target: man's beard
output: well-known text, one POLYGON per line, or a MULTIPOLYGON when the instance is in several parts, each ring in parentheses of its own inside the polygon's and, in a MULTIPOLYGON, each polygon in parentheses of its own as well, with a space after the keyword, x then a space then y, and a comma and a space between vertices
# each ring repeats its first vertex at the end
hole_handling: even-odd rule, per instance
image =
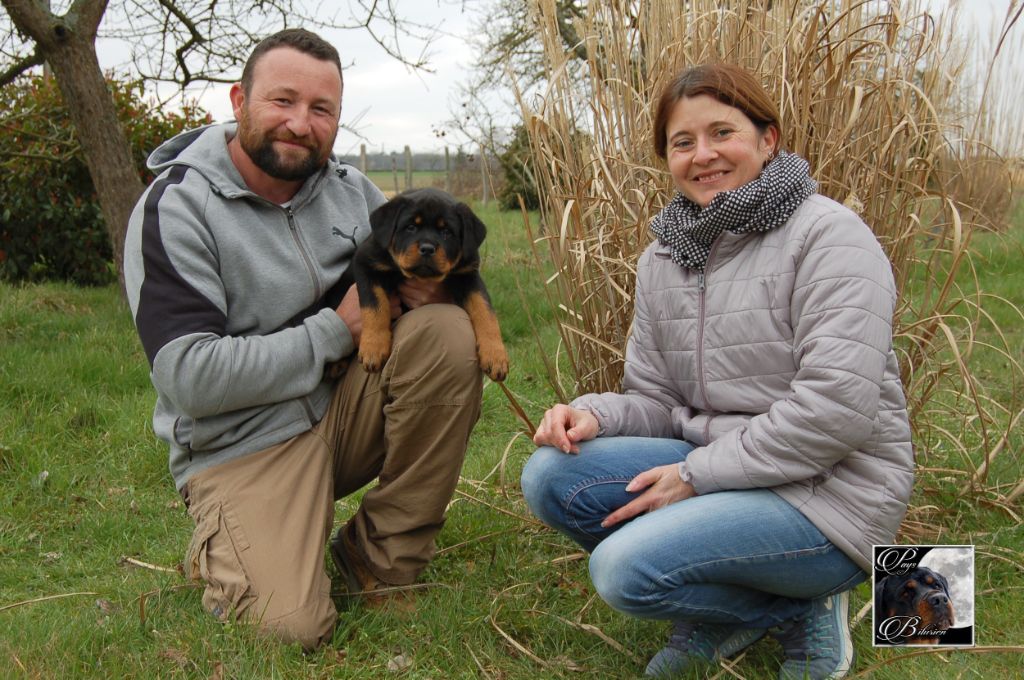
POLYGON ((280 135, 276 137, 265 134, 250 123, 247 116, 243 115, 238 124, 238 135, 240 146, 256 166, 268 175, 274 178, 287 181, 301 181, 310 177, 320 170, 326 162, 327 154, 314 147, 306 146, 306 142, 292 136, 286 138, 280 135), (301 160, 288 160, 274 148, 273 143, 278 140, 302 144, 308 152, 301 160))

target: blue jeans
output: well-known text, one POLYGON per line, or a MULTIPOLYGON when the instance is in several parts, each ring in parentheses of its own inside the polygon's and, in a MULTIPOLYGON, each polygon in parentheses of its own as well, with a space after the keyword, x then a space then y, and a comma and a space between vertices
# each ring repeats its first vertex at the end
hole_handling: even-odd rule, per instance
POLYGON ((682 461, 694 446, 682 440, 610 436, 581 443, 579 455, 565 454, 551 447, 541 447, 530 457, 522 473, 521 482, 527 503, 537 517, 590 551, 590 574, 597 592, 611 607, 636 617, 730 624, 747 628, 768 627, 808 615, 811 600, 852 588, 867 576, 796 509, 768 489, 726 491, 697 496, 659 509, 606 529, 599 524, 607 515, 640 494, 625 492, 625 485, 640 471, 682 461))

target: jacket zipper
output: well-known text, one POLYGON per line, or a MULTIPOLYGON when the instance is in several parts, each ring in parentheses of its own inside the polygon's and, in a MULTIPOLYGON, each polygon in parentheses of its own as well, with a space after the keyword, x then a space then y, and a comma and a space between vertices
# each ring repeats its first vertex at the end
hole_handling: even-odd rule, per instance
POLYGON ((314 300, 319 300, 322 295, 322 289, 315 269, 307 251, 298 235, 293 212, 291 208, 285 208, 289 230, 311 277, 314 288, 314 300))
MULTIPOLYGON (((707 385, 704 367, 704 332, 706 309, 706 273, 709 268, 722 236, 718 236, 712 245, 703 269, 698 274, 698 296, 699 308, 697 354, 697 365, 699 376, 701 394, 705 408, 709 411, 713 411, 707 392, 707 385)), ((710 416, 704 428, 705 441, 709 435, 710 422, 710 416)))

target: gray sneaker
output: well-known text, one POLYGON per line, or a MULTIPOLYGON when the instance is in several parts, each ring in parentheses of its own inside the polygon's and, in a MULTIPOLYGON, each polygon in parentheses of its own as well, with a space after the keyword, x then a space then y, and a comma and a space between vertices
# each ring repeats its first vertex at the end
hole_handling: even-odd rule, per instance
POLYGON ((674 677, 685 671, 695 662, 702 663, 712 662, 735 655, 764 636, 767 630, 761 628, 739 628, 726 624, 695 623, 683 621, 676 621, 673 626, 668 643, 649 662, 645 671, 646 676, 662 678, 674 677))
POLYGON ((849 625, 849 591, 812 601, 811 612, 804 618, 790 622, 772 631, 772 635, 782 644, 786 659, 779 673, 779 680, 822 680, 843 678, 852 666, 854 651, 849 625))

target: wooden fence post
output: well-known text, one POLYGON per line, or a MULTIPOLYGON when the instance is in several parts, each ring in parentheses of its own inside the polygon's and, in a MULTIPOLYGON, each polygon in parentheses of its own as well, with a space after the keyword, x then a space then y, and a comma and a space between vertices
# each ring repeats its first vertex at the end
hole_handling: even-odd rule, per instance
POLYGON ((368 170, 367 165, 366 145, 361 143, 360 148, 360 171, 366 176, 368 170))
POLYGON ((488 182, 485 151, 483 144, 479 145, 479 161, 481 172, 482 194, 482 205, 486 208, 488 201, 488 182))
POLYGON ((412 154, 409 146, 407 144, 404 149, 405 163, 405 189, 410 191, 413 187, 413 173, 412 154))
POLYGON ((397 169, 397 160, 396 153, 392 151, 391 156, 392 166, 392 170, 394 185, 394 192, 396 195, 400 193, 399 184, 398 174, 397 169))
POLYGON ((451 193, 452 189, 451 166, 449 149, 446 145, 445 150, 445 192, 451 193))

